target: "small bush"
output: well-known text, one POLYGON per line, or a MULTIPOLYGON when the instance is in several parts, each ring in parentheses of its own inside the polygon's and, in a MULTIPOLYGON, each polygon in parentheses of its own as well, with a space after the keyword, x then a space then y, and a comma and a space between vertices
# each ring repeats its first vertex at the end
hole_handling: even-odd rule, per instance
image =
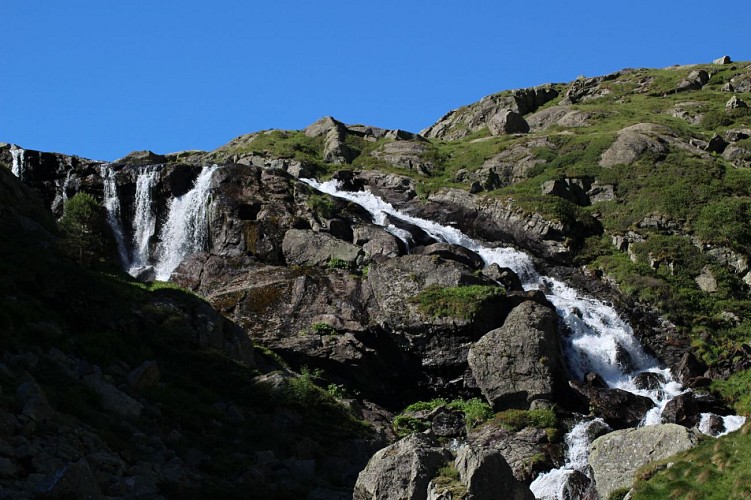
POLYGON ((312 324, 311 328, 312 333, 319 335, 336 335, 337 333, 336 329, 325 323, 320 322, 312 324))

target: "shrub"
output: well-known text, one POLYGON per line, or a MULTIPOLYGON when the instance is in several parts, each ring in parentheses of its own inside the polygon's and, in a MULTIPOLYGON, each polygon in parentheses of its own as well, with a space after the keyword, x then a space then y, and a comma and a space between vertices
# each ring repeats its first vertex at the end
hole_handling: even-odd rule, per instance
POLYGON ((516 432, 527 427, 531 427, 543 429, 550 428, 556 428, 558 424, 557 418, 554 411, 549 409, 528 410, 510 409, 497 414, 494 421, 501 427, 512 432, 516 432))
POLYGON ((62 250, 80 264, 89 267, 96 261, 104 260, 114 253, 114 240, 106 219, 106 211, 89 193, 79 193, 66 201, 64 207, 64 214, 59 223, 60 228, 64 231, 65 237, 61 244, 62 250))

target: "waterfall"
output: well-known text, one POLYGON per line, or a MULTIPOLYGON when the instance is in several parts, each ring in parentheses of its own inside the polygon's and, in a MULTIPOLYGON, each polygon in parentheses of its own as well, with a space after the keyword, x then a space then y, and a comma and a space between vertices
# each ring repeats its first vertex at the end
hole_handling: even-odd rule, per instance
MULTIPOLYGON (((357 203, 371 213, 374 223, 386 227, 388 214, 418 226, 437 240, 462 246, 478 253, 487 265, 495 263, 513 270, 520 278, 525 290, 540 289, 554 306, 568 332, 562 340, 563 350, 571 373, 580 379, 589 371, 600 375, 608 385, 650 398, 655 406, 645 415, 642 425, 660 424, 662 410, 669 400, 685 391, 668 370, 660 367, 656 359, 646 353, 636 338, 630 325, 624 321, 613 307, 595 298, 580 295, 576 290, 551 277, 541 276, 526 253, 511 248, 491 247, 479 243, 457 229, 401 213, 391 205, 370 193, 341 191, 336 181, 319 182, 311 179, 300 179, 321 192, 357 203), (654 373, 663 383, 651 390, 638 388, 634 377, 644 372, 654 373)), ((581 437, 588 435, 581 422, 565 438, 569 449, 565 466, 538 478, 544 485, 533 483, 534 489, 544 489, 546 497, 559 498, 567 476, 573 471, 585 469, 589 442, 581 437)), ((727 421, 726 425, 740 426, 736 421, 727 421)))
POLYGON ((568 477, 576 471, 586 473, 589 455, 589 447, 595 433, 591 431, 593 426, 599 426, 605 429, 609 428, 601 418, 590 420, 585 420, 576 424, 564 438, 566 447, 565 464, 562 468, 552 470, 539 476, 531 483, 530 488, 536 498, 540 499, 551 500, 570 497, 565 491, 568 477))
POLYGON ((21 180, 23 176, 25 171, 25 150, 21 148, 14 145, 10 145, 10 151, 12 159, 12 173, 21 180))
POLYGON ((152 204, 152 194, 158 180, 158 171, 146 167, 138 175, 136 185, 132 243, 133 245, 132 256, 128 271, 133 276, 150 263, 150 242, 155 233, 156 223, 156 216, 152 204))
POLYGON ((100 166, 100 171, 103 182, 103 200, 107 215, 107 220, 115 236, 118 252, 122 267, 128 266, 129 260, 128 251, 125 244, 121 220, 121 212, 117 189, 116 181, 114 173, 109 164, 104 164, 100 166))
POLYGON ((172 199, 169 206, 169 214, 162 230, 159 247, 157 251, 158 258, 155 267, 157 280, 168 280, 171 274, 184 258, 189 254, 205 250, 209 242, 207 209, 210 184, 212 175, 218 167, 214 165, 203 168, 192 189, 183 195, 172 199))

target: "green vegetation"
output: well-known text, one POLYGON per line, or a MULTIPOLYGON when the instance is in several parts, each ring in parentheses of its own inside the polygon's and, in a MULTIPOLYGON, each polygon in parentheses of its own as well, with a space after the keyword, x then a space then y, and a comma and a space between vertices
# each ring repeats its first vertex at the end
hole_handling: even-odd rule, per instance
POLYGON ((442 287, 433 285, 427 287, 410 300, 417 305, 421 313, 427 316, 435 318, 441 318, 450 317, 471 320, 480 309, 488 303, 502 299, 505 295, 504 290, 499 287, 480 285, 453 287, 442 287))
POLYGON ((742 415, 751 415, 751 391, 748 389, 751 388, 751 370, 744 370, 733 374, 726 380, 715 380, 712 384, 712 389, 722 395, 722 397, 733 404, 736 412, 742 415))
POLYGON ((459 500, 466 498, 467 492, 466 486, 460 480, 460 475, 453 462, 449 462, 444 466, 439 469, 436 477, 431 481, 434 483, 436 492, 452 499, 459 500))
POLYGON ((505 429, 513 432, 517 432, 527 427, 532 427, 542 429, 557 429, 558 425, 558 421, 554 411, 550 409, 522 410, 515 409, 509 409, 496 414, 493 423, 505 429))
POLYGON ((445 407, 450 410, 458 411, 464 414, 465 423, 468 430, 481 424, 493 417, 492 408, 485 402, 477 397, 468 400, 458 399, 450 401, 443 398, 437 398, 429 401, 420 401, 410 405, 394 418, 393 425, 394 429, 399 436, 404 436, 412 433, 424 431, 430 427, 430 421, 420 417, 417 413, 430 412, 439 407, 445 407))
POLYGON ((330 196, 326 195, 311 194, 308 198, 307 204, 320 219, 330 219, 336 216, 336 205, 330 196))
POLYGON ((311 333, 318 335, 336 335, 337 333, 336 329, 330 325, 326 323, 319 322, 311 325, 311 333))
POLYGON ((87 193, 81 192, 66 201, 64 205, 64 214, 59 223, 60 229, 64 232, 65 238, 62 242, 62 248, 65 253, 76 260, 80 264, 90 268, 95 262, 103 262, 114 253, 114 239, 107 223, 105 209, 97 202, 95 198, 87 193))
POLYGON ((717 439, 708 439, 692 450, 661 461, 652 463, 642 468, 636 475, 637 481, 634 487, 633 500, 643 500, 671 498, 700 499, 710 499, 748 498, 751 494, 751 471, 748 466, 751 461, 751 424, 745 424, 741 430, 717 439))

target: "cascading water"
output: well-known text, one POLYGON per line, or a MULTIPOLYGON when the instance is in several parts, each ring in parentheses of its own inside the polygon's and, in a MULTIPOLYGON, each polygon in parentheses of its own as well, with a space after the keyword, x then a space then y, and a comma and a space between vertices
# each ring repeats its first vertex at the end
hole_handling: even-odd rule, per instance
POLYGON ((195 182, 193 188, 182 196, 174 198, 170 202, 168 218, 163 227, 157 254, 158 258, 155 265, 156 279, 161 280, 168 280, 174 270, 187 255, 204 250, 208 244, 208 219, 207 214, 208 194, 212 175, 218 167, 214 165, 210 167, 204 167, 195 182))
POLYGON ((123 267, 127 266, 130 260, 127 248, 125 244, 121 220, 121 211, 114 172, 108 163, 100 166, 100 171, 103 182, 103 200, 107 215, 108 222, 113 231, 116 240, 119 256, 123 267))
POLYGON ((21 178, 23 177, 25 169, 25 150, 14 145, 10 145, 10 151, 12 159, 12 172, 16 177, 21 178))
MULTIPOLYGON (((388 225, 388 215, 404 220, 420 228, 436 239, 465 247, 478 253, 487 265, 494 264, 512 269, 521 279, 525 290, 542 289, 570 333, 563 338, 563 348, 572 374, 580 378, 590 371, 601 376, 610 387, 618 388, 650 398, 655 404, 642 421, 646 425, 660 423, 660 414, 668 401, 684 390, 673 378, 669 370, 660 368, 656 359, 646 353, 635 337, 631 328, 618 314, 614 308, 595 298, 581 296, 571 287, 553 278, 539 275, 527 254, 510 248, 493 248, 480 244, 457 229, 401 213, 392 206, 369 192, 351 192, 339 190, 337 181, 320 182, 309 179, 300 180, 322 192, 357 203, 371 213, 374 223, 381 225, 403 240, 405 235, 395 231, 394 227, 388 225), (634 379, 639 373, 650 372, 657 374, 664 382, 654 389, 638 389, 634 379), (620 362, 624 357, 631 360, 627 370, 620 362)), ((565 438, 569 448, 566 465, 561 469, 540 476, 531 486, 539 498, 559 498, 567 475, 586 467, 588 443, 580 437, 587 434, 579 423, 565 438)), ((745 419, 725 422, 732 430, 740 427, 745 419)))
POLYGON ((136 183, 135 202, 133 225, 133 236, 132 241, 133 245, 132 256, 128 271, 131 275, 135 275, 142 269, 149 265, 150 257, 150 242, 155 233, 156 223, 156 216, 152 204, 152 195, 158 179, 158 171, 147 167, 139 173, 136 183))

